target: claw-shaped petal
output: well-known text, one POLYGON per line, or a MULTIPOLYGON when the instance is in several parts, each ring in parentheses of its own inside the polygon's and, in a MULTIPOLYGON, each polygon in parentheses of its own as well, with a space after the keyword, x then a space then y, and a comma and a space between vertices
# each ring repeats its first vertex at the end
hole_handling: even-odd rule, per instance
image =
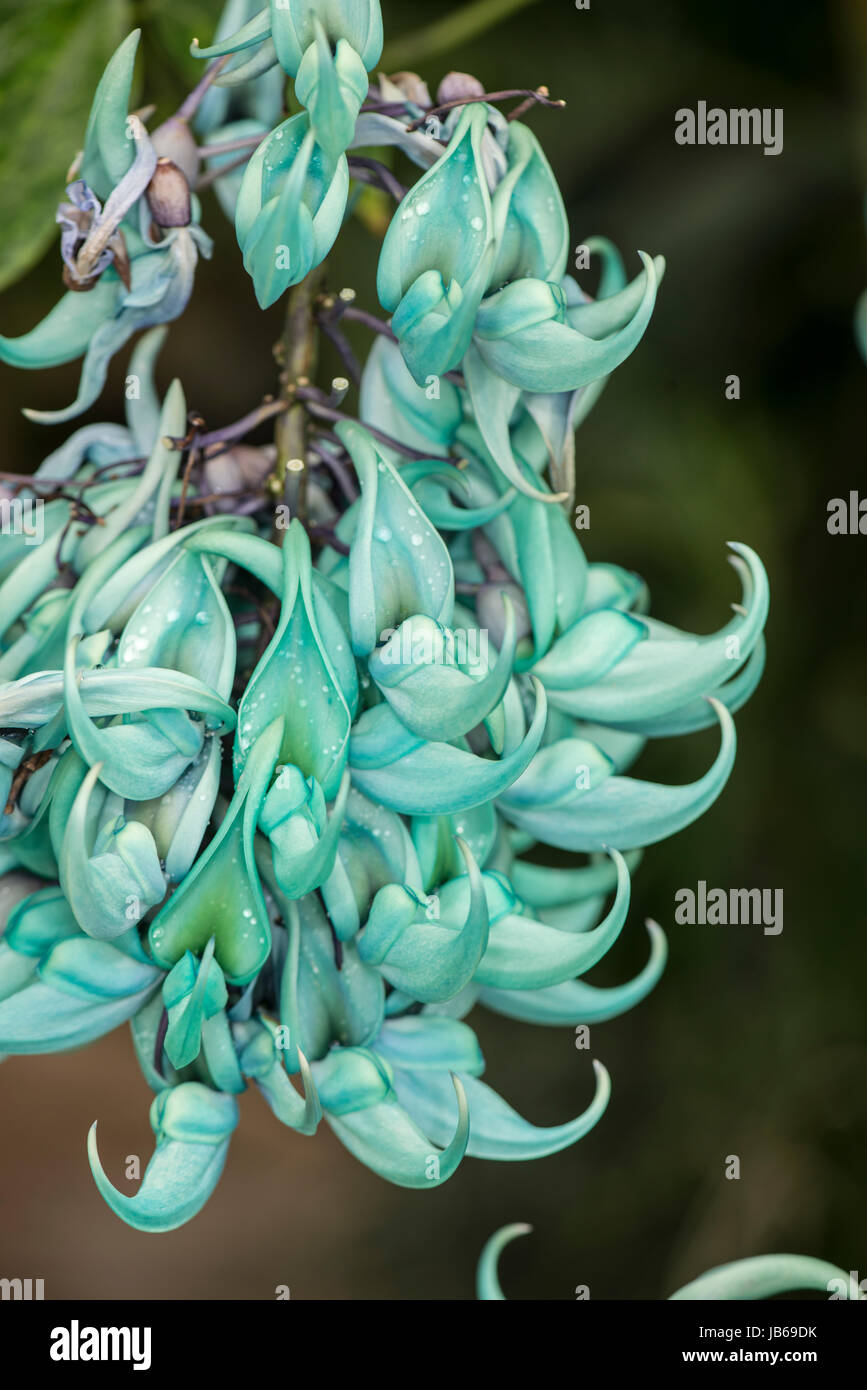
POLYGON ((136 1230, 161 1233, 177 1228, 199 1212, 215 1189, 224 1166, 231 1135, 238 1122, 238 1106, 233 1096, 222 1094, 196 1082, 186 1082, 158 1093, 151 1106, 151 1124, 156 1136, 156 1146, 138 1190, 133 1196, 117 1191, 102 1168, 97 1146, 95 1121, 88 1134, 88 1158, 98 1190, 114 1213, 136 1230))

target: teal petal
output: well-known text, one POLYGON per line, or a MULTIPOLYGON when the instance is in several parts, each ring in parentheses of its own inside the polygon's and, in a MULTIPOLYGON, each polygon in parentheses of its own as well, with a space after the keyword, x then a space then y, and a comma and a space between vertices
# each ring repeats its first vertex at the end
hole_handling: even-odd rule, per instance
POLYGON ((226 36, 211 46, 202 48, 195 39, 191 46, 192 57, 208 60, 227 55, 261 43, 271 34, 271 17, 268 4, 236 31, 226 36))
MULTIPOLYGON (((540 1158, 558 1152, 576 1142, 592 1129, 606 1109, 610 1093, 610 1078, 601 1063, 594 1061, 596 1093, 589 1107, 574 1120, 565 1124, 545 1128, 531 1125, 486 1084, 471 1076, 462 1076, 469 1108, 471 1130, 466 1153, 472 1157, 512 1161, 540 1158)), ((447 1072, 403 1071, 396 1068, 394 1072, 394 1087, 398 1097, 418 1126, 438 1142, 453 1129, 455 1107, 447 1072)))
MULTIPOLYGON (((132 672, 101 668, 70 672, 70 687, 79 693, 75 705, 94 718, 131 714, 142 707, 157 710, 191 710, 206 716, 209 723, 222 732, 234 728, 235 714, 223 701, 194 678, 176 672, 145 668, 132 672)), ((0 686, 0 722, 7 728, 34 728, 46 724, 59 714, 69 696, 64 689, 64 673, 60 671, 39 672, 0 686)), ((99 761, 99 755, 87 761, 99 761)))
POLYGON ((463 864, 456 842, 456 837, 461 837, 466 843, 477 862, 482 866, 486 865, 498 840, 499 828, 496 810, 490 802, 453 816, 413 817, 411 832, 425 888, 429 889, 463 873, 463 864))
POLYGON ((710 637, 691 637, 651 620, 609 610, 588 615, 562 637, 533 671, 545 683, 552 705, 576 717, 635 728, 638 720, 645 731, 645 721, 667 715, 690 701, 716 691, 748 657, 759 638, 768 613, 769 593, 767 577, 759 557, 748 547, 731 542, 731 549, 745 561, 741 569, 745 603, 729 624, 710 637))
MULTIPOLYGON (((126 173, 134 159, 135 141, 128 131, 127 118, 135 62, 141 31, 137 29, 129 34, 112 56, 98 84, 92 104, 85 136, 80 175, 101 201, 105 201, 126 173)), ((90 298, 89 294, 78 294, 79 298, 90 298)))
POLYGON ((350 788, 350 774, 344 772, 331 815, 326 816, 324 794, 315 779, 305 779, 298 768, 291 765, 282 769, 266 798, 259 821, 259 829, 269 837, 274 864, 274 873, 281 890, 288 899, 297 899, 319 888, 333 871, 350 788))
POLYGON ((0 1002, 0 1052, 29 1054, 65 1050, 94 1041, 130 1018, 157 988, 162 973, 153 966, 110 943, 78 936, 61 940, 53 946, 32 982, 0 1002))
POLYGON ((383 307, 392 313, 413 285, 425 274, 436 271, 443 286, 468 283, 479 266, 492 235, 491 206, 480 148, 487 124, 487 108, 481 103, 471 103, 463 109, 446 150, 434 166, 414 185, 395 213, 383 243, 377 277, 377 291, 383 307))
POLYGON ((452 563, 447 546, 393 466, 385 460, 365 429, 353 422, 342 422, 336 430, 352 458, 362 487, 357 524, 349 562, 349 599, 352 646, 358 656, 368 655, 385 637, 385 633, 413 614, 425 615, 447 626, 452 618, 454 599, 452 563))
MULTIPOLYGON (((842 1286, 846 1298, 850 1297, 850 1278, 847 1272, 821 1260, 805 1256, 786 1254, 772 1254, 754 1257, 719 1266, 705 1273, 670 1296, 671 1300, 689 1301, 757 1300, 808 1289, 826 1292, 842 1286)), ((855 1296, 863 1300, 866 1296, 860 1292, 855 1296)))
POLYGON ((375 1044, 377 1054, 385 1058, 391 1067, 412 1071, 441 1070, 445 1069, 476 1076, 484 1071, 484 1061, 475 1033, 468 1025, 455 1019, 425 1013, 394 1019, 384 1024, 375 1044))
POLYGON ((285 1053, 286 1070, 293 1074, 299 1070, 300 1052, 318 1062, 334 1041, 347 1049, 368 1044, 376 1035, 383 1021, 384 989, 380 974, 362 961, 354 942, 346 942, 340 949, 340 969, 337 964, 331 927, 318 900, 312 895, 297 903, 286 903, 286 919, 289 929, 289 947, 281 981, 280 1022, 288 1029, 291 1046, 285 1053))
MULTIPOLYGON (((462 418, 461 394, 457 386, 445 379, 419 386, 411 376, 397 344, 381 334, 373 343, 362 372, 359 416, 362 422, 368 422, 404 444, 419 451, 442 455, 448 451, 462 418)), ((395 451, 385 451, 393 463, 399 461, 395 451)), ((409 481, 406 466, 401 471, 405 480, 409 481)))
POLYGON ((297 283, 328 254, 340 228, 345 210, 349 179, 346 157, 330 158, 316 142, 305 112, 284 122, 256 147, 245 169, 238 194, 235 219, 237 237, 261 307, 266 309, 288 288, 297 283))
POLYGON ((111 939, 129 930, 149 908, 161 902, 167 891, 156 846, 149 830, 137 821, 125 819, 120 806, 106 816, 106 803, 112 799, 103 788, 94 796, 102 766, 98 763, 83 780, 71 808, 58 858, 61 884, 82 931, 97 939, 111 939))
POLYGON ((385 885, 394 882, 405 884, 420 895, 425 891, 421 871, 412 840, 402 819, 392 811, 364 797, 359 791, 352 789, 348 797, 346 817, 339 841, 338 854, 332 874, 322 887, 322 896, 339 940, 348 941, 358 930, 377 891, 385 885))
POLYGON ((225 701, 230 697, 235 672, 236 650, 235 629, 231 614, 208 559, 182 548, 174 557, 164 573, 142 599, 128 620, 118 642, 117 662, 120 669, 135 670, 141 667, 162 667, 196 677, 225 701))
POLYGON ((503 1227, 488 1239, 480 1257, 476 1275, 476 1289, 477 1299, 481 1301, 505 1301, 506 1297, 501 1288, 498 1273, 498 1262, 503 1249, 515 1239, 532 1232, 532 1227, 525 1223, 515 1223, 503 1227))
POLYGON ((271 939, 268 915, 255 861, 253 845, 257 822, 278 754, 283 722, 277 719, 263 733, 252 750, 229 807, 213 839, 149 927, 149 943, 155 959, 166 968, 175 964, 188 951, 200 956, 212 935, 216 942, 215 956, 229 983, 243 984, 254 978, 270 953, 271 939))
POLYGON ((509 169, 493 193, 492 210, 498 253, 491 280, 496 286, 527 277, 548 281, 559 281, 564 273, 569 245, 569 227, 559 185, 539 144, 532 132, 519 121, 509 125, 508 157, 509 169))
POLYGON ((469 346, 478 309, 490 280, 495 252, 492 215, 481 149, 487 123, 487 107, 477 102, 464 107, 445 153, 407 194, 392 220, 382 246, 377 277, 377 291, 383 307, 394 315, 392 324, 411 375, 419 385, 456 367, 469 346))
POLYGON ((189 871, 197 854, 213 812, 219 788, 222 746, 218 738, 206 739, 200 754, 162 796, 135 804, 135 820, 150 831, 167 879, 172 883, 179 883, 189 871))
POLYGON ((514 609, 507 595, 504 600, 507 629, 496 661, 489 665, 480 647, 465 630, 446 629, 431 619, 415 616, 404 621, 386 642, 370 655, 367 669, 396 715, 409 730, 422 738, 447 742, 462 735, 481 723, 502 700, 511 677, 516 643, 514 609))
POLYGON ((337 1049, 313 1068, 328 1123, 348 1150, 368 1167, 397 1185, 417 1189, 438 1186, 453 1174, 467 1150, 469 1119, 464 1088, 456 1076, 445 1082, 454 1092, 456 1122, 440 1150, 435 1147, 402 1106, 374 1057, 358 1049, 337 1049))
POLYGON ((359 54, 366 69, 371 70, 379 60, 382 51, 383 33, 379 0, 340 0, 336 3, 312 3, 308 0, 269 0, 270 26, 282 65, 287 73, 294 76, 298 71, 303 55, 316 36, 318 21, 324 26, 326 36, 334 47, 342 38, 359 54))
POLYGON ((456 928, 431 916, 429 905, 407 889, 395 883, 383 887, 374 899, 367 922, 358 939, 359 956, 368 964, 374 965, 391 985, 420 1001, 431 1002, 451 998, 467 985, 477 969, 488 944, 488 914, 482 878, 476 863, 463 841, 457 840, 467 870, 467 901, 465 921, 456 928))
MULTIPOLYGON (((70 736, 81 757, 90 765, 102 764, 101 781, 121 796, 145 800, 164 793, 198 756, 203 746, 204 728, 190 719, 183 708, 162 706, 100 728, 89 718, 74 664, 76 643, 68 645, 64 681, 65 710, 70 736)), ((144 693, 127 686, 130 702, 144 693)), ((181 686, 176 692, 176 699, 187 699, 181 686)), ((182 678, 175 674, 174 681, 179 682, 182 678)))
POLYGON ((279 592, 280 557, 276 547, 249 534, 236 534, 253 529, 248 518, 219 516, 188 524, 149 544, 149 528, 137 527, 133 529, 134 540, 127 539, 128 553, 117 562, 108 561, 108 555, 123 545, 123 535, 98 556, 101 568, 92 560, 74 592, 76 614, 82 628, 90 632, 108 627, 119 633, 136 607, 171 562, 173 552, 180 547, 193 553, 211 555, 242 563, 242 557, 258 562, 265 552, 273 563, 267 566, 279 592))
POLYGON ((430 521, 441 531, 466 531, 483 527, 507 510, 512 504, 515 494, 511 488, 495 500, 480 506, 468 505, 472 491, 465 472, 452 469, 440 472, 436 465, 420 461, 402 465, 401 476, 412 488, 430 521), (456 495, 463 505, 457 507, 451 498, 456 495))
POLYGON ((516 796, 528 793, 537 775, 529 768, 527 781, 500 798, 498 806, 507 819, 545 843, 568 850, 595 851, 611 845, 621 849, 647 846, 668 837, 698 818, 717 799, 733 767, 737 739, 731 716, 722 704, 712 700, 721 728, 721 748, 711 768, 696 782, 678 787, 664 786, 635 779, 610 776, 594 789, 577 793, 550 806, 540 783, 535 789, 536 803, 531 806, 528 798, 519 805, 516 796))
POLYGON ((499 1014, 526 1022, 550 1026, 567 1027, 606 1021, 628 1011, 648 996, 662 975, 667 957, 667 942, 664 933, 656 923, 649 921, 645 924, 651 939, 651 953, 646 966, 630 981, 622 985, 607 987, 594 986, 579 980, 571 980, 537 990, 512 990, 482 989, 478 1000, 486 1007, 499 1014))
MULTIPOLYGON (((281 716, 283 730, 278 761, 298 767, 305 776, 318 780, 327 801, 336 796, 345 764, 352 717, 346 694, 355 705, 355 674, 352 670, 352 688, 344 693, 317 623, 325 601, 320 599, 319 612, 314 603, 309 542, 301 523, 293 521, 283 547, 284 581, 280 620, 276 632, 249 681, 239 707, 234 759, 236 777, 240 774, 251 747, 275 717, 281 716)), ((340 629, 335 616, 330 617, 335 629, 340 629)))
POLYGON ((106 1176, 98 1154, 95 1121, 88 1135, 88 1158, 98 1190, 114 1213, 134 1229, 151 1232, 163 1232, 175 1229, 199 1213, 215 1188, 225 1163, 230 1137, 238 1122, 238 1108, 234 1097, 218 1093, 197 1082, 187 1082, 157 1094, 151 1107, 151 1124, 156 1136, 156 1147, 138 1190, 133 1197, 118 1191, 106 1176))
POLYGON ((564 499, 565 495, 547 492, 533 485, 527 478, 527 471, 514 456, 510 434, 510 424, 522 392, 491 369, 477 348, 470 345, 462 365, 475 421, 491 455, 503 476, 518 492, 546 504, 558 503, 564 499))
POLYGON ((617 938, 625 922, 630 900, 630 877, 625 861, 615 849, 610 853, 617 869, 617 890, 613 905, 606 917, 592 930, 576 934, 554 928, 515 913, 503 916, 493 923, 487 948, 475 974, 476 984, 497 989, 541 989, 561 983, 589 969, 603 957, 617 938))
POLYGON ((448 814, 474 807, 503 794, 527 769, 539 747, 544 731, 547 709, 543 689, 536 683, 536 705, 532 721, 523 739, 496 760, 481 757, 451 744, 421 741, 408 734, 402 747, 396 736, 396 718, 387 709, 380 715, 381 706, 369 711, 359 722, 350 744, 350 763, 354 783, 365 795, 407 815, 448 814), (378 758, 375 750, 384 743, 398 753, 392 762, 369 765, 378 758))
POLYGON ((369 83, 366 68, 360 56, 346 39, 340 37, 333 52, 327 35, 318 17, 314 12, 313 19, 315 39, 305 52, 299 65, 295 82, 295 94, 299 102, 309 110, 311 129, 319 145, 329 157, 335 160, 340 157, 351 143, 360 106, 367 96, 369 83))
MULTIPOLYGON (((574 869, 543 865, 524 860, 514 860, 509 867, 508 874, 517 895, 526 904, 535 910, 575 905, 614 891, 618 877, 617 863, 612 857, 598 857, 596 861, 583 867, 574 869)), ((632 851, 623 856, 631 874, 638 867, 642 858, 641 851, 632 851)))
MULTIPOLYGON (((544 684, 555 708, 567 707, 567 713, 581 713, 568 708, 572 696, 585 686, 596 687, 613 668, 620 669, 620 665, 636 645, 648 637, 647 627, 640 619, 615 609, 606 609, 589 613, 567 630, 532 668, 533 672, 544 684), (562 691, 562 702, 557 703, 562 691)), ((599 714, 586 716, 599 719, 599 714)))
POLYGON ((67 292, 43 320, 28 333, 16 338, 0 337, 0 360, 20 368, 41 369, 72 361, 82 355, 97 330, 114 312, 120 289, 120 282, 113 270, 107 270, 87 293, 67 292))
POLYGON ((199 961, 188 951, 175 964, 164 981, 162 995, 168 1018, 168 1024, 164 1042, 165 1053, 175 1068, 180 1069, 192 1063, 200 1053, 202 1042, 202 1030, 206 1021, 222 1011, 226 1006, 228 996, 223 973, 214 959, 214 937, 208 941, 199 961))
MULTIPOLYGON (((80 930, 62 891, 56 886, 33 889, 13 905, 9 904, 3 939, 0 943, 0 1000, 6 999, 32 981, 40 964, 60 941, 80 937, 80 930)), ((8 880, 13 876, 7 873, 1 879, 7 904, 8 880)), ((26 885, 29 876, 16 875, 16 889, 23 878, 26 885)))
POLYGON ((303 1053, 297 1052, 304 1092, 303 1096, 293 1087, 281 1058, 281 1050, 276 1046, 277 1026, 262 1016, 262 1020, 236 1025, 234 1030, 239 1046, 239 1061, 243 1073, 255 1081, 276 1117, 284 1124, 297 1132, 310 1135, 316 1131, 322 1112, 311 1069, 303 1053))
POLYGON ((521 581, 533 629, 533 650, 526 652, 519 647, 518 669, 525 669, 547 652, 558 630, 565 631, 576 621, 582 610, 589 571, 584 552, 562 508, 540 503, 518 495, 506 514, 493 522, 487 531, 502 556, 505 567, 521 581), (564 583, 563 575, 569 575, 569 583, 564 583))
MULTIPOLYGON (((663 263, 639 252, 645 268, 635 283, 641 295, 625 324, 609 309, 610 318, 619 325, 611 328, 601 314, 581 319, 582 329, 565 320, 560 288, 530 280, 516 280, 484 301, 477 315, 474 340, 481 356, 492 371, 520 389, 543 393, 572 391, 610 373, 634 350, 644 333, 653 310, 663 263)), ((587 308, 594 309, 598 303, 611 304, 611 300, 595 302, 587 308)))

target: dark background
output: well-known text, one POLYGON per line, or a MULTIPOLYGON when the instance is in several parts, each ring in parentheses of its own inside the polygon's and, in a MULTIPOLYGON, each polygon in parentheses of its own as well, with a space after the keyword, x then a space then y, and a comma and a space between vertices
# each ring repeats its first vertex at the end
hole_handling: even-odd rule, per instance
MULTIPOLYGON (((647 949, 641 920, 651 914, 670 932, 671 961, 654 995, 630 1014, 592 1030, 593 1050, 613 1073, 613 1098, 603 1122, 574 1149, 531 1165, 466 1162, 447 1186, 424 1194, 393 1189, 357 1164, 324 1127, 312 1141, 283 1130, 257 1096, 246 1096, 224 1178, 204 1212, 182 1231, 155 1238, 127 1230, 101 1203, 86 1167, 85 1134, 97 1116, 105 1167, 116 1175, 126 1153, 150 1154, 146 1089, 124 1029, 81 1053, 9 1060, 0 1069, 0 1274, 45 1278, 47 1297, 270 1298, 281 1283, 297 1298, 451 1299, 472 1297, 475 1262, 486 1237, 502 1223, 526 1219, 536 1230, 502 1259, 503 1284, 512 1298, 570 1298, 581 1283, 597 1298, 661 1298, 712 1264, 774 1249, 818 1255, 867 1275, 864 845, 865 538, 827 535, 827 499, 863 488, 865 368, 853 343, 852 310, 867 281, 862 196, 867 184, 858 120, 867 48, 867 15, 857 1, 594 0, 588 13, 563 0, 539 0, 467 45, 414 64, 433 86, 451 66, 475 72, 489 89, 545 83, 568 107, 530 116, 564 190, 574 245, 596 232, 613 237, 637 270, 636 248, 666 255, 669 265, 649 331, 578 433, 579 499, 592 509, 587 554, 639 570, 650 583, 656 617, 703 632, 725 623, 738 586, 725 561, 726 540, 747 541, 763 555, 772 584, 767 675, 738 721, 739 759, 721 800, 699 823, 648 853, 635 881, 631 925, 592 979, 613 984, 640 969, 647 949), (784 107, 784 153, 773 159, 754 147, 683 148, 674 143, 674 111, 702 100, 722 106, 784 107), (786 927, 774 938, 753 927, 674 926, 674 892, 702 879, 711 886, 783 888, 786 927), (724 378, 740 375, 741 401, 724 400, 724 378), (741 1180, 724 1180, 726 1155, 741 1157, 741 1180)), ((190 403, 216 425, 238 417, 273 384, 271 352, 280 312, 258 313, 229 228, 209 196, 204 219, 219 245, 160 361, 161 385, 181 373, 190 403)), ((557 1123, 584 1108, 592 1091, 590 1063, 570 1035, 479 1014, 474 1017, 488 1061, 488 1079, 535 1122, 557 1123)), ((73 428, 39 429, 18 415, 20 405, 57 406, 72 398, 77 368, 32 375, 1 369, 4 468, 31 468, 73 428)), ((3 331, 23 332, 52 305, 60 289, 55 249, 3 299, 3 331)), ((678 783, 698 776, 715 756, 716 734, 656 743, 642 760, 641 774, 678 783)), ((333 287, 351 283, 372 309, 377 242, 357 227, 330 261, 333 287)), ((185 88, 156 29, 146 41, 146 91, 167 115, 185 88)), ((387 37, 407 35, 419 21, 418 5, 383 0, 387 37)), ((121 363, 99 409, 86 418, 115 418, 121 363)))

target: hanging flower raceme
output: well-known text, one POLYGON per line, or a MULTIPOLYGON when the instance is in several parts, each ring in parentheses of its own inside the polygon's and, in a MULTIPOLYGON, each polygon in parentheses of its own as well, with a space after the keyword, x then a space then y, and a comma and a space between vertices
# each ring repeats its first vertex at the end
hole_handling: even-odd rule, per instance
MULTIPOLYGON (((379 294, 391 314, 361 374, 361 424, 339 409, 347 381, 327 397, 301 378, 290 382, 292 410, 310 409, 303 459, 275 446, 243 444, 244 424, 208 431, 174 381, 160 404, 151 377, 163 329, 145 335, 130 358, 125 425, 88 424, 52 452, 18 495, 41 509, 40 535, 3 538, 0 581, 0 1054, 72 1049, 128 1022, 152 1102, 155 1151, 136 1195, 119 1193, 101 1164, 93 1130, 87 1147, 98 1190, 123 1220, 144 1231, 171 1230, 198 1212, 219 1181, 244 1090, 257 1090, 280 1123, 309 1138, 323 1120, 358 1159, 393 1183, 420 1190, 446 1181, 466 1156, 506 1160, 545 1157, 579 1140, 604 1114, 611 1082, 598 1060, 562 1124, 535 1126, 492 1088, 469 1016, 476 1004, 525 1022, 569 1027, 608 1019, 641 1002, 664 971, 666 937, 649 921, 649 959, 633 979, 604 988, 584 978, 627 930, 632 876, 645 846, 690 824, 719 796, 734 763, 734 713, 760 678, 769 586, 759 558, 745 545, 731 547, 742 591, 732 620, 711 637, 694 637, 651 617, 643 581, 614 564, 588 561, 559 502, 572 488, 574 428, 646 328, 662 264, 648 259, 632 284, 608 242, 588 242, 603 272, 593 301, 565 274, 568 231, 556 181, 533 135, 477 99, 453 111, 436 137, 373 107, 358 114, 382 40, 376 5, 276 3, 256 16, 247 0, 230 0, 212 55, 240 53, 205 94, 196 119, 216 147, 192 147, 185 107, 152 136, 127 111, 136 36, 117 51, 96 95, 82 162, 59 214, 67 296, 38 330, 4 349, 29 366, 86 355, 75 413, 96 398, 110 356, 136 328, 169 320, 185 298, 201 237, 186 201, 199 159, 208 161, 262 305, 271 304, 323 259, 340 229, 348 194, 348 146, 392 142, 428 170, 397 208, 380 257, 379 294), (658 785, 629 775, 647 740, 716 725, 722 741, 709 771, 689 786, 658 785), (270 70, 279 61, 307 109, 270 129, 282 100, 270 70), (300 464, 306 488, 290 522, 274 506, 275 489, 300 464), (548 868, 536 861, 551 847, 585 854, 585 862, 548 868), (219 143, 246 150, 234 176, 219 143)), ((430 102, 418 78, 379 84, 415 126, 430 102)), ((290 394, 248 418, 284 417, 290 394)))
MULTIPOLYGON (((0 864, 18 888, 0 953, 0 1050, 13 1053, 79 1045, 128 1019, 155 1101, 156 1152, 136 1198, 115 1191, 90 1144, 98 1187, 122 1218, 145 1230, 171 1229, 201 1207, 218 1179, 236 1117, 234 1097, 253 1082, 281 1121, 308 1135, 323 1116, 351 1151, 390 1181, 421 1188, 446 1180, 464 1155, 518 1160, 552 1153, 582 1137, 606 1109, 609 1077, 597 1062, 595 1096, 581 1114, 549 1129, 530 1124, 480 1078, 485 1062, 465 1017, 476 1002, 512 1017, 559 1026, 606 1019, 643 999, 665 966, 665 936, 651 923, 649 964, 630 983, 601 989, 580 978, 615 944, 627 920, 635 848, 687 824, 718 794, 732 763, 730 664, 721 639, 687 639, 643 616, 643 587, 617 568, 588 566, 561 510, 510 491, 484 459, 443 478, 441 463, 396 468, 359 424, 337 427, 362 489, 315 565, 306 531, 294 520, 281 548, 257 535, 254 521, 228 514, 169 528, 185 405, 177 385, 166 396, 149 461, 138 477, 93 488, 106 522, 69 543, 73 588, 53 589, 56 555, 49 539, 13 567, 7 585, 42 558, 27 591, 58 609, 39 643, 22 648, 30 617, 25 603, 7 631, 0 709, 10 786, 23 759, 42 759, 5 817, 0 864), (714 717, 702 695, 714 693, 724 752, 694 788, 659 788, 621 775, 650 733, 687 731, 714 717), (241 662, 223 579, 230 564, 279 598, 280 616, 270 641, 251 667, 241 662), (467 603, 455 601, 455 575, 489 573, 496 553, 506 574, 498 620, 481 626, 484 581, 467 603), (523 857, 538 842, 590 851, 585 868, 540 869, 523 857), (476 556, 463 545, 462 513, 475 522, 476 556), (220 757, 224 733, 234 732, 234 758, 220 757)), ((748 666, 768 604, 762 566, 743 549, 745 605, 729 632, 748 666)))

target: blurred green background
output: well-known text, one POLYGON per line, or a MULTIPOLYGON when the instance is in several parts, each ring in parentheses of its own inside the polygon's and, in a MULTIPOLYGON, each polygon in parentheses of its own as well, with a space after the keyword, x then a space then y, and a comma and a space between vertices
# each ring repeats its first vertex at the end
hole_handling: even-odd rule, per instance
MULTIPOLYGON (((391 1188, 359 1166, 324 1128, 312 1142, 282 1129, 255 1095, 246 1097, 223 1181, 202 1215, 180 1232, 153 1238, 127 1230, 105 1209, 90 1180, 83 1146, 88 1125, 99 1117, 102 1160, 115 1175, 127 1153, 149 1154, 148 1097, 125 1029, 80 1054, 9 1060, 1 1067, 0 1274, 45 1278, 47 1297, 270 1298, 285 1283, 295 1298, 450 1299, 471 1297, 480 1246, 499 1224, 526 1219, 536 1230, 503 1256, 502 1279, 511 1298, 568 1299, 584 1283, 594 1298, 660 1298, 714 1263, 775 1249, 817 1254, 867 1276, 867 1050, 864 793, 867 758, 864 538, 827 535, 827 499, 863 488, 865 369, 853 342, 852 310, 867 281, 862 195, 867 186, 863 121, 867 14, 858 0, 728 0, 593 0, 588 12, 565 0, 537 0, 469 42, 438 52, 430 37, 403 53, 433 86, 453 66, 476 73, 489 90, 545 83, 568 107, 530 116, 564 190, 574 246, 593 233, 610 235, 637 269, 636 248, 665 254, 669 265, 650 329, 578 433, 579 501, 590 505, 589 558, 619 562, 648 578, 656 617, 703 632, 723 624, 738 585, 724 558, 727 539, 746 541, 762 554, 772 581, 767 674, 737 722, 740 754, 722 799, 697 825, 648 852, 635 879, 631 925, 592 979, 610 984, 631 976, 646 959, 643 917, 654 916, 670 934, 671 961, 654 995, 626 1017, 592 1029, 592 1050, 612 1071, 614 1096, 603 1122, 574 1149, 532 1165, 466 1162, 447 1186, 423 1195, 391 1188), (771 159, 754 147, 683 148, 674 143, 674 111, 706 99, 709 105, 784 108, 784 154, 771 159), (674 893, 702 879, 710 885, 783 888, 786 926, 777 938, 750 927, 674 926, 674 893), (741 1157, 741 1180, 724 1179, 727 1154, 741 1157), (740 376, 741 400, 725 400, 724 379, 740 376)), ((281 316, 257 311, 230 230, 209 194, 204 221, 218 242, 214 261, 203 265, 191 307, 163 350, 161 384, 181 374, 190 404, 216 426, 240 415, 273 384, 271 352, 281 316)), ((538 1028, 476 1014, 490 1081, 535 1122, 556 1123, 584 1108, 592 1091, 591 1067, 568 1030, 538 1028)), ((182 51, 192 33, 207 41, 220 5, 204 0, 129 5, 145 23, 145 94, 167 115, 189 83, 182 51)), ((31 426, 18 412, 22 404, 51 408, 71 400, 77 368, 30 376, 0 369, 5 469, 32 469, 69 431, 31 426)), ((2 331, 23 332, 52 305, 60 289, 55 247, 2 298, 2 331)), ((640 773, 674 783, 694 779, 714 758, 716 734, 653 744, 640 773)), ((373 309, 376 239, 357 227, 329 262, 333 287, 351 283, 373 309)), ((457 11, 383 0, 387 37, 400 39, 457 11)), ((80 4, 86 31, 97 11, 104 43, 111 5, 80 4)), ((72 126, 64 149, 49 151, 62 174, 82 135, 72 126)), ((95 419, 120 401, 121 363, 95 419)), ((58 4, 26 6, 49 19, 58 4)), ((72 54, 63 80, 78 80, 72 54)))

